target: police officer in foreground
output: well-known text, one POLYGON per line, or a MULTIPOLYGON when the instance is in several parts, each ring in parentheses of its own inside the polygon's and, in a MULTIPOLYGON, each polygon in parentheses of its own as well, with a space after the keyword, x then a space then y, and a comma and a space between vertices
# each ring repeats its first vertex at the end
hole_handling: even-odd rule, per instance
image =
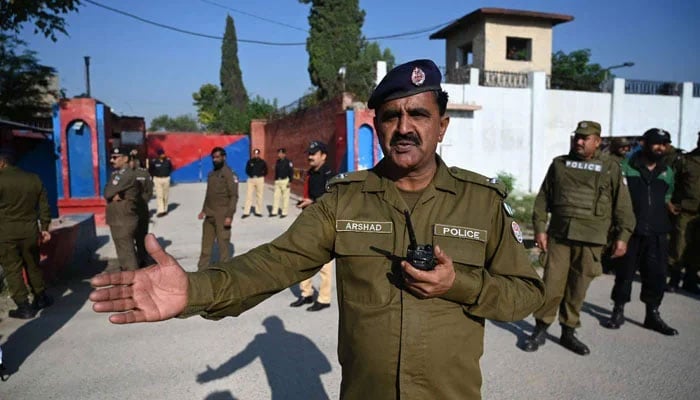
POLYGON ((580 312, 590 282, 602 273, 601 253, 608 238, 608 232, 612 225, 614 240, 611 258, 623 257, 627 249, 627 242, 636 224, 629 193, 622 177, 619 163, 602 154, 599 149, 601 141, 601 126, 595 121, 581 121, 577 125, 569 154, 555 157, 550 166, 535 201, 533 212, 536 245, 546 253, 544 280, 546 288, 546 299, 544 305, 534 313, 536 324, 534 332, 525 342, 523 349, 527 351, 535 351, 545 343, 546 331, 556 318, 559 310, 559 319, 562 329, 560 340, 561 345, 579 355, 590 354, 589 348, 574 335, 576 328, 580 327, 580 312), (547 228, 548 212, 551 216, 547 228))
POLYGON ((669 139, 664 130, 654 128, 646 131, 642 137, 642 148, 629 159, 622 163, 622 172, 627 182, 633 204, 636 221, 634 232, 629 241, 628 251, 617 268, 615 283, 610 297, 615 303, 610 319, 603 324, 606 328, 617 329, 624 323, 624 307, 631 299, 632 282, 635 276, 635 272, 639 270, 642 285, 640 299, 646 306, 646 315, 643 326, 668 336, 678 335, 677 331, 666 324, 660 317, 659 309, 665 291, 668 257, 668 235, 671 230, 671 225, 667 209, 673 190, 674 178, 672 169, 663 163, 664 151, 669 139))
POLYGON ((385 156, 373 169, 341 175, 331 180, 326 194, 302 212, 288 230, 272 242, 203 271, 186 274, 176 261, 159 247, 153 236, 146 237, 149 251, 159 264, 133 273, 98 274, 90 283, 99 289, 90 294, 96 312, 122 312, 109 317, 112 323, 146 322, 196 315, 212 319, 238 315, 279 291, 315 274, 324 263, 336 258, 339 310, 338 358, 342 366, 341 399, 480 399, 481 379, 479 360, 482 355, 485 319, 512 321, 521 319, 541 305, 544 293, 543 283, 529 262, 522 244, 522 233, 504 204, 505 187, 475 173, 446 165, 435 152, 448 127, 447 93, 442 91, 440 70, 431 60, 415 60, 392 69, 375 89, 367 105, 375 111, 374 125, 385 156), (416 243, 412 246, 407 228, 406 212, 413 221, 416 243))
POLYGON ((147 235, 150 221, 150 216, 148 204, 153 194, 153 181, 148 171, 142 167, 136 150, 132 150, 130 154, 129 166, 134 172, 138 186, 140 196, 137 197, 137 205, 138 225, 135 233, 136 253, 139 267, 143 267, 149 264, 147 258, 148 258, 145 246, 145 236, 147 235))
MULTIPOLYGON (((687 226, 690 221, 698 217, 698 209, 700 205, 700 132, 698 132, 697 147, 690 152, 682 155, 676 169, 674 190, 670 205, 673 227, 671 234, 669 265, 670 269, 667 290, 671 292, 676 292, 682 279, 683 282, 683 290, 695 294, 700 294, 697 275, 700 262, 694 261, 682 256, 688 247, 685 239, 687 226), (681 276, 684 268, 686 273, 681 276)), ((690 249, 688 254, 692 254, 694 250, 690 249)))
POLYGON ((46 293, 42 272, 39 267, 40 256, 39 251, 39 242, 44 243, 50 240, 49 226, 51 221, 50 211, 45 188, 37 175, 22 170, 14 165, 14 153, 7 149, 0 149, 0 263, 3 267, 11 296, 18 308, 9 311, 10 318, 27 319, 33 318, 38 310, 49 306, 54 302, 46 293), (29 291, 23 281, 22 270, 26 270, 28 280, 34 300, 30 306, 28 299, 29 291))
POLYGON ((171 176, 173 169, 172 161, 166 156, 165 152, 161 147, 157 151, 157 158, 151 160, 149 167, 149 171, 152 176, 156 194, 157 213, 156 217, 162 217, 168 214, 168 203, 169 191, 171 180, 171 176))
POLYGON ((290 195, 290 184, 294 176, 293 164, 290 160, 286 158, 286 149, 281 147, 278 151, 278 159, 275 166, 275 176, 273 204, 269 217, 276 217, 279 210, 281 219, 287 217, 290 195))
POLYGON ((104 189, 104 197, 107 201, 106 212, 106 222, 110 227, 111 236, 114 242, 120 267, 123 270, 135 270, 140 266, 135 251, 135 239, 139 224, 138 203, 141 199, 140 187, 135 172, 129 166, 130 157, 127 149, 122 147, 116 147, 112 150, 110 161, 113 171, 104 189))
POLYGON ((238 199, 238 177, 226 163, 226 151, 220 147, 214 147, 211 152, 214 169, 208 174, 206 193, 202 209, 197 218, 203 220, 202 231, 202 245, 198 265, 198 271, 207 268, 210 264, 213 245, 215 240, 218 246, 219 256, 219 262, 228 261, 231 257, 229 246, 231 235, 231 227, 238 199))
POLYGON ((267 174, 267 164, 260 156, 260 150, 256 148, 253 151, 253 155, 246 164, 246 173, 248 176, 246 196, 242 218, 247 218, 250 214, 251 208, 253 204, 253 195, 255 195, 255 215, 262 218, 264 182, 264 178, 267 174))

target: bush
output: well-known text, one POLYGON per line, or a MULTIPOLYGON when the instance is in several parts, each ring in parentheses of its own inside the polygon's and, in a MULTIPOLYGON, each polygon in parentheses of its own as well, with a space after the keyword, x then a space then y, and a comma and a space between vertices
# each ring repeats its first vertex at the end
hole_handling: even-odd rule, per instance
POLYGON ((509 194, 513 191, 515 184, 515 177, 511 174, 503 171, 499 171, 497 175, 497 179, 505 185, 507 193, 509 194))

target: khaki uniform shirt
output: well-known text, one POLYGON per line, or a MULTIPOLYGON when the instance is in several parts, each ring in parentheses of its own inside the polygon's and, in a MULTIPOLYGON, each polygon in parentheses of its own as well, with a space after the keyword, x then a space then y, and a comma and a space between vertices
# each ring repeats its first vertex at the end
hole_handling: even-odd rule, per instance
POLYGON ((150 200, 153 194, 154 185, 151 177, 147 169, 140 167, 138 167, 133 170, 136 176, 136 179, 139 185, 140 195, 141 193, 141 198, 147 205, 150 200))
POLYGON ((104 196, 107 202, 106 213, 106 223, 111 226, 128 225, 135 224, 138 219, 137 214, 137 202, 141 200, 140 188, 134 170, 126 167, 120 170, 112 172, 111 176, 104 189, 104 196), (121 198, 120 202, 113 199, 118 193, 121 198))
POLYGON ((48 231, 51 220, 50 211, 46 191, 39 177, 35 174, 24 171, 14 166, 8 166, 0 170, 0 241, 30 238, 38 234, 37 219, 41 225, 41 231, 48 231))
POLYGON ((635 218, 628 188, 622 176, 619 163, 602 154, 598 150, 591 160, 581 160, 573 153, 557 157, 552 162, 535 201, 533 211, 533 221, 535 233, 548 233, 556 238, 565 239, 600 245, 606 244, 608 239, 608 231, 612 225, 614 239, 628 242, 635 226, 635 218), (551 213, 551 219, 547 230, 547 213, 551 213))
POLYGON ((202 210, 207 217, 222 218, 232 218, 236 209, 238 198, 238 177, 226 164, 221 168, 210 172, 207 178, 207 186, 205 198, 202 210))
POLYGON ((692 151, 682 156, 679 163, 677 163, 676 172, 675 189, 672 198, 672 202, 681 206, 683 212, 694 214, 697 213, 700 206, 700 148, 697 148, 692 151))
POLYGON ((197 314, 213 319, 239 314, 277 292, 314 275, 323 264, 335 258, 340 319, 338 353, 342 369, 341 399, 480 399, 481 376, 479 362, 483 351, 484 319, 512 321, 523 319, 542 304, 544 291, 542 282, 526 257, 519 228, 508 215, 503 201, 504 187, 489 183, 488 178, 457 168, 449 168, 438 158, 438 168, 431 184, 425 189, 412 212, 412 220, 419 244, 439 245, 453 260, 456 276, 453 287, 440 298, 420 299, 404 289, 399 261, 405 258, 409 240, 403 212, 407 207, 394 182, 380 174, 382 162, 372 170, 340 175, 330 181, 328 191, 318 202, 306 208, 287 231, 272 242, 205 271, 189 274, 188 306, 182 316, 197 314))

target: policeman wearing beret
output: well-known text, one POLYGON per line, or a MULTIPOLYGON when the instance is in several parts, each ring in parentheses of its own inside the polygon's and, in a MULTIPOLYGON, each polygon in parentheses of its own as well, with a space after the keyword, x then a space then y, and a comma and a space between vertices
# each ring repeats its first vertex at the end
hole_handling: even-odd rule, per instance
POLYGON ((622 177, 619 163, 601 154, 599 147, 601 143, 601 125, 594 121, 582 121, 577 124, 569 153, 555 158, 550 165, 534 204, 533 217, 536 244, 546 255, 544 278, 546 289, 546 299, 544 305, 534 313, 536 324, 533 334, 525 341, 524 351, 535 351, 545 342, 546 330, 555 320, 558 312, 562 329, 560 345, 580 355, 590 354, 590 349, 573 334, 580 325, 580 312, 588 288, 593 278, 602 274, 601 256, 611 225, 615 233, 611 258, 618 258, 624 255, 635 224, 629 193, 622 177))
POLYGON ((441 73, 431 60, 415 60, 392 69, 376 88, 367 105, 375 111, 374 124, 385 158, 371 169, 340 175, 329 182, 327 193, 303 211, 290 228, 277 239, 205 271, 186 274, 173 258, 162 252, 150 235, 148 243, 159 264, 133 275, 116 273, 95 277, 91 283, 98 288, 111 284, 130 285, 136 293, 116 287, 99 289, 90 295, 97 312, 123 312, 109 317, 113 323, 154 321, 197 314, 213 320, 239 314, 271 295, 315 274, 321 266, 335 257, 339 310, 338 356, 342 367, 341 399, 479 399, 481 380, 479 360, 483 352, 484 319, 512 321, 521 319, 541 305, 544 293, 543 283, 529 263, 522 244, 522 233, 504 204, 505 187, 475 173, 446 165, 435 152, 450 122, 446 113, 447 95, 441 88, 441 73), (407 227, 407 214, 412 220, 416 240, 423 252, 431 244, 430 262, 410 264, 407 259, 410 250, 415 255, 407 227), (160 286, 148 284, 158 279, 160 286))
POLYGON ((141 191, 135 172, 129 166, 129 157, 128 149, 121 147, 116 147, 111 151, 110 161, 113 171, 104 189, 104 197, 107 203, 106 210, 106 222, 110 227, 111 235, 114 242, 121 270, 135 270, 139 266, 135 249, 135 237, 139 226, 138 205, 140 201, 141 191))

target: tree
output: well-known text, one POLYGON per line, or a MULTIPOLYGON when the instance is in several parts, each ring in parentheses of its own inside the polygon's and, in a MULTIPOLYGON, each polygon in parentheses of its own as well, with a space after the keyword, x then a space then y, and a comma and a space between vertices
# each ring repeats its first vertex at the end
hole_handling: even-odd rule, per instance
POLYGON ((376 74, 376 63, 381 60, 387 62, 387 71, 394 67, 395 59, 389 48, 387 48, 382 51, 380 45, 376 42, 365 42, 361 49, 360 56, 355 62, 351 63, 345 79, 346 83, 346 90, 354 93, 356 100, 366 101, 375 86, 376 74))
POLYGON ((224 105, 224 98, 221 89, 216 85, 208 83, 201 86, 198 92, 193 93, 194 104, 197 109, 198 122, 205 127, 204 128, 211 131, 216 130, 220 130, 220 118, 222 109, 224 105))
POLYGON ((166 131, 189 132, 194 132, 201 131, 195 118, 189 115, 180 115, 174 118, 164 114, 154 118, 151 122, 149 129, 151 131, 157 131, 162 130, 166 131))
POLYGON ((309 55, 309 61, 308 70, 311 82, 317 89, 317 96, 322 100, 333 98, 344 89, 350 91, 357 90, 356 83, 354 79, 357 64, 364 42, 361 29, 364 22, 365 12, 359 8, 359 0, 298 0, 304 4, 311 4, 309 16, 310 33, 307 39, 306 48, 309 55), (346 67, 346 81, 340 80, 338 71, 342 67, 346 67))
POLYGON ((242 74, 240 69, 237 51, 237 38, 233 18, 227 14, 225 31, 222 44, 222 51, 220 73, 220 82, 223 93, 227 103, 228 104, 239 110, 245 110, 248 103, 248 97, 242 81, 242 74))
POLYGON ((24 48, 26 43, 15 37, 0 33, 0 116, 17 121, 30 121, 49 112, 51 104, 59 95, 58 91, 52 90, 50 82, 56 72, 54 68, 40 64, 34 52, 24 48))
POLYGON ((551 84, 552 89, 580 90, 589 91, 599 91, 601 87, 601 83, 606 79, 606 71, 598 63, 590 63, 591 52, 590 49, 580 49, 567 54, 561 51, 558 51, 552 55, 551 84))
POLYGON ((65 25, 65 21, 61 15, 70 12, 77 11, 80 4, 80 0, 46 0, 40 1, 4 0, 0 2, 0 31, 12 31, 19 34, 22 25, 27 22, 35 24, 34 33, 40 33, 54 41, 58 40, 56 39, 55 32, 66 34, 65 25))

